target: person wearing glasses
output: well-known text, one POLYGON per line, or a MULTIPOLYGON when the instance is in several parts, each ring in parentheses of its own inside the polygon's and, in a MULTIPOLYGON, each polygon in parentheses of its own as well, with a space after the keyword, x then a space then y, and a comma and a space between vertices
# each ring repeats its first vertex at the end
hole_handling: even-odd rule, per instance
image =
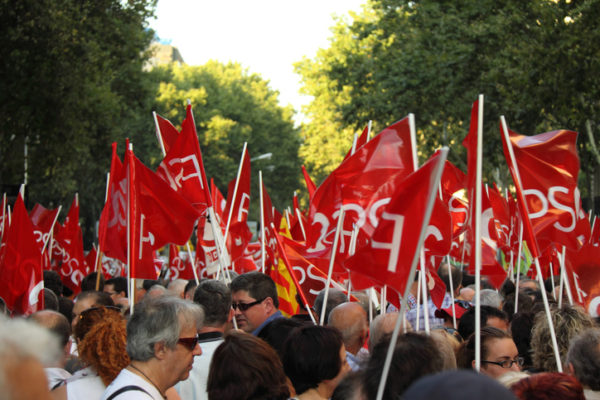
MULTIPOLYGON (((510 371, 520 371, 524 361, 519 355, 517 348, 511 336, 508 332, 489 326, 481 328, 480 334, 481 346, 481 356, 480 373, 496 379, 510 371)), ((474 369, 476 364, 475 357, 475 332, 462 345, 457 354, 457 364, 459 368, 474 369)))
POLYGON ((202 353, 198 340, 197 331, 202 328, 203 312, 199 305, 173 296, 163 296, 139 303, 127 324, 127 352, 131 360, 128 366, 122 370, 113 382, 106 389, 101 400, 126 399, 161 400, 166 397, 166 392, 178 382, 188 378, 195 357, 202 353))
POLYGON ((195 358, 192 370, 188 379, 177 384, 175 388, 182 399, 206 400, 208 395, 206 390, 209 368, 215 350, 223 341, 223 336, 227 326, 233 317, 231 290, 224 282, 212 279, 204 279, 195 289, 193 301, 202 307, 205 317, 203 326, 198 335, 202 352, 200 356, 195 358))
POLYGON ((231 285, 234 315, 238 328, 246 332, 251 333, 256 336, 260 332, 263 327, 276 318, 283 318, 283 314, 278 310, 279 304, 276 286, 274 282, 269 276, 259 272, 250 272, 238 276, 232 280, 231 285))

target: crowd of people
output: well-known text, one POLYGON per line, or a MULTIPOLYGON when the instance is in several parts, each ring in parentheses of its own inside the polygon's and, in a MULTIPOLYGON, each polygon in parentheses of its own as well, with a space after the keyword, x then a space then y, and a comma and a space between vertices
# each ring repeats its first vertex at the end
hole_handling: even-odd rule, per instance
POLYGON ((311 314, 301 306, 298 314, 287 318, 280 312, 277 288, 270 276, 255 271, 233 277, 231 282, 206 278, 199 282, 178 280, 170 282, 144 281, 129 299, 126 278, 104 279, 93 274, 82 281, 82 291, 72 300, 66 297, 54 272, 45 271, 46 309, 25 317, 0 316, 0 385, 3 399, 65 399, 69 400, 172 399, 304 399, 376 399, 388 353, 393 350, 382 399, 600 399, 600 329, 597 322, 578 306, 556 302, 551 288, 523 276, 518 285, 508 279, 498 291, 482 281, 478 336, 471 277, 457 267, 442 266, 437 273, 449 289, 439 309, 430 298, 420 305, 418 280, 412 286, 407 300, 408 310, 403 319, 395 306, 383 304, 376 310, 369 296, 357 291, 353 296, 335 288, 318 294, 311 314), (560 361, 556 359, 541 293, 547 290, 560 361), (392 331, 398 321, 402 328, 393 345, 392 331), (323 311, 324 326, 317 324, 323 311))

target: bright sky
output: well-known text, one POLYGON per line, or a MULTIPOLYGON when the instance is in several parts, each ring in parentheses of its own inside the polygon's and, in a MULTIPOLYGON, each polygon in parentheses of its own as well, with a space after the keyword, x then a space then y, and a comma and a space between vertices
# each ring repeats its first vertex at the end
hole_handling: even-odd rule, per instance
POLYGON ((328 48, 331 35, 330 29, 334 24, 333 15, 349 17, 348 11, 359 11, 365 0, 160 0, 157 5, 156 18, 149 23, 161 40, 170 40, 172 45, 178 48, 187 65, 200 65, 213 58, 223 62, 238 61, 252 73, 257 73, 270 82, 271 88, 280 91, 280 103, 284 105, 291 104, 299 112, 301 105, 310 102, 310 97, 299 95, 300 77, 294 73, 293 64, 306 56, 313 59, 319 48, 328 48))

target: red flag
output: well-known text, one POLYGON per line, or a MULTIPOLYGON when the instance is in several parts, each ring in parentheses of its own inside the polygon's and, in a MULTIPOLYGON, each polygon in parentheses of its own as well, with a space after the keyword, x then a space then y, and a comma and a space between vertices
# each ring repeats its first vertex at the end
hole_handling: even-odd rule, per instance
POLYGON ((86 275, 90 272, 86 268, 83 246, 82 234, 79 222, 79 209, 78 196, 76 195, 72 203, 68 214, 64 224, 58 228, 55 237, 55 244, 61 251, 61 265, 59 271, 63 284, 73 291, 74 294, 78 294, 81 290, 81 282, 86 275))
POLYGON ((157 127, 157 133, 164 149, 165 155, 169 152, 171 147, 174 145, 180 133, 177 130, 168 119, 164 118, 159 115, 155 113, 157 127))
POLYGON ((573 251, 567 250, 567 254, 565 266, 566 268, 573 298, 574 301, 583 306, 592 318, 596 318, 600 316, 600 247, 587 244, 577 251, 573 251))
POLYGON ((217 251, 212 228, 211 221, 208 221, 206 217, 201 217, 198 221, 197 236, 196 257, 195 264, 200 272, 198 277, 208 278, 217 273, 219 266, 218 252, 217 251))
POLYGON ((348 256, 349 246, 349 239, 355 226, 359 229, 358 246, 370 236, 377 225, 381 213, 402 180, 413 171, 413 158, 408 117, 400 121, 385 129, 358 150, 331 173, 316 191, 311 201, 309 213, 310 225, 306 227, 309 260, 313 261, 312 256, 324 257, 328 259, 336 228, 340 207, 344 207, 345 217, 335 262, 341 262, 348 256))
POLYGON ((313 195, 316 190, 316 186, 314 183, 306 170, 306 169, 303 164, 302 166, 302 170, 305 181, 309 195, 309 199, 312 199, 313 195))
MULTIPOLYGON (((93 247, 88 253, 85 257, 84 261, 86 266, 86 269, 90 272, 94 272, 96 269, 96 260, 98 255, 97 251, 95 247, 93 247)), ((106 278, 106 274, 105 276, 106 280, 110 278, 106 278)))
POLYGON ((252 236, 247 223, 248 212, 250 203, 250 157, 248 151, 244 148, 239 176, 230 182, 228 188, 226 208, 224 214, 228 219, 229 230, 227 236, 227 245, 232 261, 236 260, 243 256, 244 251, 252 236), (235 190, 236 184, 237 180, 237 191, 235 190), (236 192, 234 200, 234 191, 236 192))
POLYGON ((265 268, 274 264, 276 264, 277 243, 270 228, 271 223, 279 227, 279 222, 275 223, 275 218, 273 214, 273 206, 269 195, 263 182, 262 188, 263 204, 262 212, 264 223, 264 228, 260 233, 264 232, 265 238, 264 237, 265 245, 265 268))
MULTIPOLYGON (((548 132, 532 136, 526 136, 515 133, 509 129, 508 132, 521 180, 522 188, 516 185, 518 198, 524 202, 522 209, 526 209, 538 247, 537 251, 531 250, 534 255, 556 243, 576 250, 586 241, 590 234, 590 226, 585 214, 581 207, 580 195, 577 186, 579 163, 576 146, 577 132, 565 130, 548 132)), ((508 153, 508 149, 504 142, 504 152, 515 182, 515 168, 508 153)))
POLYGON ((33 225, 27 213, 21 194, 19 194, 15 203, 10 226, 6 230, 0 252, 0 291, 0 295, 4 300, 8 309, 16 313, 27 315, 44 308, 43 285, 43 276, 41 262, 41 252, 33 233, 33 225))
POLYGON ((34 234, 39 245, 40 243, 40 248, 43 248, 44 244, 48 240, 54 224, 58 216, 59 209, 47 209, 38 203, 36 203, 30 214, 31 221, 34 226, 34 234))
MULTIPOLYGON (((367 244, 357 249, 355 254, 346 260, 345 267, 371 278, 382 285, 386 284, 394 289, 399 293, 403 293, 410 273, 410 268, 418 249, 419 235, 425 224, 429 224, 426 208, 430 198, 437 195, 436 171, 442 167, 445 157, 437 153, 416 172, 411 174, 399 185, 390 202, 385 208, 378 225, 367 244)), ((352 284, 358 290, 364 287, 357 287, 353 276, 352 284)))
POLYGON ((171 280, 180 279, 184 279, 188 280, 194 278, 193 266, 191 261, 187 252, 180 252, 177 246, 170 244, 169 247, 169 276, 171 280))
POLYGON ((172 189, 180 194, 185 198, 201 213, 211 205, 211 201, 205 174, 203 162, 197 135, 191 112, 191 106, 188 106, 187 111, 188 114, 182 125, 182 130, 156 171, 170 185, 172 189))
POLYGON ((127 262, 127 170, 117 155, 117 143, 112 143, 112 153, 111 166, 107 192, 108 192, 107 200, 102 211, 99 223, 99 250, 108 257, 115 258, 126 264, 127 262))
POLYGON ((140 162, 129 148, 126 153, 127 165, 129 176, 130 204, 130 220, 132 224, 130 231, 131 258, 130 265, 132 278, 151 279, 156 279, 156 272, 154 266, 154 251, 169 243, 184 245, 191 235, 195 222, 199 215, 196 209, 185 199, 172 189, 168 184, 140 162))

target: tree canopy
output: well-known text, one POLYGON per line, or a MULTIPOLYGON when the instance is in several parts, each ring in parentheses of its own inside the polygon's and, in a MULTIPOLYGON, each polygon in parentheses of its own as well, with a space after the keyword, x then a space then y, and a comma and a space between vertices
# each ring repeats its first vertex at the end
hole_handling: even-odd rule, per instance
POLYGON ((139 133, 152 128, 150 109, 154 90, 142 67, 147 57, 146 50, 154 34, 147 29, 146 20, 153 14, 154 0, 131 0, 126 2, 115 0, 74 1, 70 0, 28 0, 18 1, 0 0, 0 30, 3 43, 0 49, 0 180, 3 185, 18 185, 24 182, 24 143, 28 149, 28 181, 27 190, 30 206, 36 201, 53 208, 62 203, 67 209, 76 191, 80 193, 81 216, 89 243, 93 227, 104 202, 105 176, 110 164, 110 143, 117 140, 123 143, 126 136, 134 137, 139 133))
POLYGON ((499 116, 504 114, 511 129, 530 135, 549 130, 565 128, 579 131, 580 154, 584 175, 590 176, 596 170, 597 162, 588 162, 592 156, 585 129, 586 120, 591 120, 593 129, 598 127, 598 104, 600 85, 600 5, 598 0, 551 1, 539 0, 525 2, 512 0, 444 1, 369 0, 360 13, 353 15, 353 21, 337 20, 329 48, 320 50, 314 59, 305 58, 295 66, 304 83, 303 91, 316 99, 304 110, 312 121, 302 128, 305 139, 301 152, 311 170, 320 177, 335 167, 351 144, 353 132, 361 130, 371 118, 377 131, 411 112, 415 113, 421 162, 442 144, 452 147, 449 159, 465 169, 465 153, 460 143, 468 131, 471 104, 480 92, 485 95, 484 120, 484 174, 506 184, 508 176, 500 145, 499 116))

